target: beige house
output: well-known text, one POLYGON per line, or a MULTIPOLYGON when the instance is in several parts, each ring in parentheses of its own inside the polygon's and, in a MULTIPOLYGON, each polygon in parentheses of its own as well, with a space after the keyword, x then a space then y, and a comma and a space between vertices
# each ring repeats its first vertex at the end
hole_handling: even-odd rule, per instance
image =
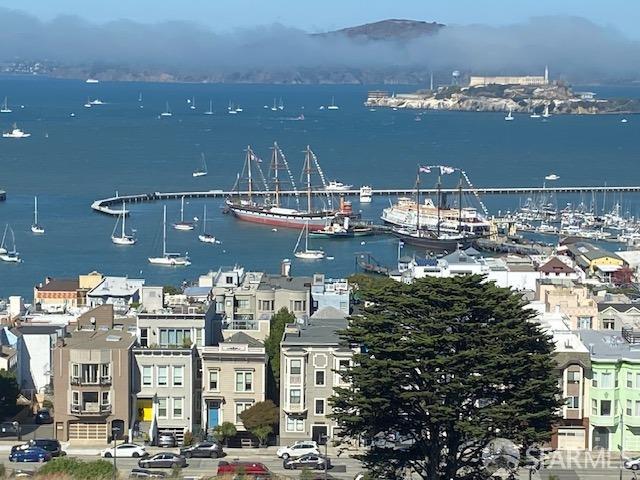
POLYGON ((109 304, 88 311, 78 318, 77 329, 58 341, 53 353, 53 372, 55 420, 54 429, 55 438, 62 441, 72 440, 85 441, 109 441, 113 432, 118 439, 130 434, 132 414, 131 387, 131 350, 135 342, 135 321, 114 322, 113 309, 109 304))
POLYGON ((560 313, 564 314, 569 318, 571 330, 584 329, 593 329, 597 328, 598 308, 596 301, 591 297, 586 286, 580 285, 568 280, 563 280, 543 279, 538 282, 536 298, 545 303, 545 311, 551 313, 560 313))
POLYGON ((207 346, 200 348, 202 367, 202 428, 208 432, 224 422, 231 422, 235 424, 241 438, 248 436, 242 424, 239 414, 254 404, 265 400, 267 359, 263 343, 242 332, 237 332, 215 346, 207 346))

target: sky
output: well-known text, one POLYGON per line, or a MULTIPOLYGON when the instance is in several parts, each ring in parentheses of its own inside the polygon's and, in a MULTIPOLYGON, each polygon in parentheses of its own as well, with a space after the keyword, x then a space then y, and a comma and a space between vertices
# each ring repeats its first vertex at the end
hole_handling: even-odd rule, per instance
POLYGON ((521 22, 533 16, 562 15, 580 16, 606 27, 613 27, 632 39, 640 39, 640 28, 637 21, 640 16, 640 1, 636 0, 397 0, 113 0, 104 1, 83 0, 22 0, 17 3, 0 3, 2 7, 16 8, 45 20, 50 20, 58 15, 73 14, 98 23, 121 19, 127 19, 145 23, 172 20, 194 21, 208 26, 219 33, 236 29, 276 23, 314 32, 331 30, 389 18, 403 18, 461 25, 476 23, 497 26, 521 22))

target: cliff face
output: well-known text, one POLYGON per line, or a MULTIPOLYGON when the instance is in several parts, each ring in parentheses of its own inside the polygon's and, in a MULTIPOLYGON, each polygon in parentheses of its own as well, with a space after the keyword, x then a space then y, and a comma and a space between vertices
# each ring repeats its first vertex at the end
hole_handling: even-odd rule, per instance
POLYGON ((484 87, 467 88, 453 87, 442 87, 435 91, 420 91, 412 94, 382 95, 378 92, 370 94, 364 105, 371 107, 382 107, 431 110, 473 111, 499 111, 506 112, 510 110, 516 113, 542 113, 547 106, 551 114, 585 114, 630 113, 640 112, 640 99, 597 99, 584 94, 576 94, 567 86, 555 84, 542 86, 515 86, 491 85, 484 87))

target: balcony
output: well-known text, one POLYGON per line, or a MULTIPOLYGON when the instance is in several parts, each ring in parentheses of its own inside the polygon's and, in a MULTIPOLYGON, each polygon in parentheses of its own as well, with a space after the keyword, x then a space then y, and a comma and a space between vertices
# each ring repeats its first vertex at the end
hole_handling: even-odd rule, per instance
POLYGON ((96 385, 105 386, 109 386, 112 384, 112 380, 111 376, 101 376, 100 378, 82 377, 71 377, 70 381, 70 385, 77 386, 98 386, 96 385))
POLYGON ((619 416, 609 415, 605 416, 599 415, 590 415, 589 420, 590 424, 596 427, 616 427, 619 423, 619 416))
POLYGON ((102 415, 107 415, 111 414, 112 410, 112 405, 93 403, 87 402, 87 403, 75 405, 74 404, 70 405, 70 413, 76 415, 93 415, 97 416, 102 415))
POLYGON ((291 414, 300 414, 305 413, 307 412, 307 408, 305 404, 304 403, 300 403, 296 404, 287 403, 283 409, 286 413, 291 414))

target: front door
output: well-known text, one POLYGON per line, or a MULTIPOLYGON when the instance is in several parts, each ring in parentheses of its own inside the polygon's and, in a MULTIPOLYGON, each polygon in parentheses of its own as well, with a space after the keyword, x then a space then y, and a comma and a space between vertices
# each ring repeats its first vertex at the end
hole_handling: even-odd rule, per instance
POLYGON ((609 450, 609 429, 605 427, 595 427, 593 431, 593 436, 592 449, 598 449, 609 450))
POLYGON ((320 445, 324 445, 327 441, 327 435, 328 431, 326 425, 312 425, 312 440, 316 441, 320 445))
POLYGON ((143 422, 148 422, 152 421, 153 417, 153 410, 152 399, 138 399, 137 404, 137 420, 143 422))
POLYGON ((208 428, 212 429, 219 425, 219 415, 220 403, 216 401, 217 402, 208 402, 208 419, 207 424, 208 428))

